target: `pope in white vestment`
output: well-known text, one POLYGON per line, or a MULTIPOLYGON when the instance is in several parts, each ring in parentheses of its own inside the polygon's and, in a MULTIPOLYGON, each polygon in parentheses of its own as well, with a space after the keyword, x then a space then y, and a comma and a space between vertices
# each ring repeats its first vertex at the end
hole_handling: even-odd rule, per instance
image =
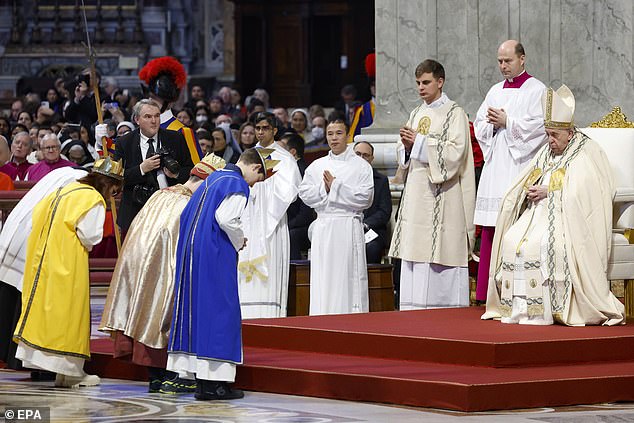
POLYGON ((462 108, 440 91, 444 83, 444 70, 438 62, 427 60, 417 67, 416 78, 424 102, 412 112, 405 128, 401 129, 401 143, 398 148, 400 165, 408 168, 406 183, 390 249, 389 255, 401 259, 400 310, 469 306, 468 262, 473 242, 473 213, 475 197, 475 183, 473 159, 469 135, 468 119, 462 108), (414 139, 409 152, 405 144, 410 136, 414 139), (425 85, 437 85, 433 90, 425 85), (434 75, 429 69, 434 69, 434 75))
POLYGON ((543 123, 543 117, 540 103, 545 87, 542 82, 528 74, 524 68, 524 51, 522 45, 513 40, 503 42, 498 51, 498 60, 500 69, 505 79, 491 87, 479 109, 473 124, 476 138, 482 150, 485 162, 478 187, 474 218, 474 223, 483 227, 481 245, 480 263, 476 299, 482 301, 486 299, 486 285, 491 244, 496 220, 502 197, 512 182, 546 141, 543 123))
POLYGON ((351 146, 347 148, 345 123, 335 121, 327 126, 327 139, 332 149, 327 156, 320 158, 309 165, 299 188, 299 195, 303 202, 317 212, 317 218, 312 225, 310 281, 310 315, 356 313, 369 312, 367 264, 366 260, 363 221, 363 211, 372 205, 374 188, 372 167, 363 159, 357 156, 351 146), (324 176, 326 171, 333 176, 331 185, 327 186, 324 176), (333 142, 333 129, 340 129, 337 139, 333 142))
POLYGON ((556 322, 575 326, 603 324, 611 326, 625 321, 624 305, 612 294, 606 275, 611 243, 612 217, 612 202, 615 192, 612 170, 604 152, 594 141, 575 129, 572 123, 575 102, 571 91, 564 85, 556 92, 549 88, 544 95, 545 125, 550 144, 542 147, 526 169, 520 174, 504 197, 497 222, 492 252, 486 311, 482 318, 499 318, 504 323, 547 325, 556 322))
POLYGON ((238 282, 242 319, 277 317, 285 317, 287 311, 288 287, 290 264, 290 240, 286 212, 291 203, 296 200, 301 177, 295 160, 285 148, 272 139, 276 132, 275 117, 269 113, 260 113, 256 119, 256 135, 259 141, 255 148, 268 148, 276 150, 271 154, 270 159, 280 161, 273 170, 274 174, 266 180, 251 187, 246 207, 242 215, 243 228, 247 243, 245 248, 240 251, 238 267, 238 282))

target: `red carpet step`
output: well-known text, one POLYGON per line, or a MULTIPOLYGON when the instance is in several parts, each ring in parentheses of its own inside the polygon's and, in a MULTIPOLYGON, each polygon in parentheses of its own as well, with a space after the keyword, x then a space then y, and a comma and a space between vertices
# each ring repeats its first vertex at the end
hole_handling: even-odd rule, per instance
MULTIPOLYGON (((270 319, 247 320, 243 322, 244 364, 238 368, 237 385, 247 390, 439 408, 466 411, 523 408, 634 400, 634 325, 611 327, 517 326, 479 320, 483 307, 470 308, 270 319)), ((100 348, 105 354, 94 354, 93 367, 99 373, 142 376, 144 369, 118 367, 109 354, 107 340, 93 343, 93 351, 100 348)))
POLYGON ((291 351, 245 348, 245 365, 239 368, 236 385, 247 390, 357 401, 365 401, 413 406, 448 409, 469 412, 477 411, 585 404, 634 400, 634 362, 599 363, 521 368, 492 368, 373 358, 364 358, 291 351))
POLYGON ((523 326, 502 324, 496 321, 484 321, 479 319, 484 311, 483 306, 457 309, 446 309, 329 316, 297 317, 281 319, 269 319, 247 320, 243 321, 243 337, 245 346, 301 351, 454 364, 503 367, 589 362, 634 360, 634 325, 623 325, 614 327, 523 326))

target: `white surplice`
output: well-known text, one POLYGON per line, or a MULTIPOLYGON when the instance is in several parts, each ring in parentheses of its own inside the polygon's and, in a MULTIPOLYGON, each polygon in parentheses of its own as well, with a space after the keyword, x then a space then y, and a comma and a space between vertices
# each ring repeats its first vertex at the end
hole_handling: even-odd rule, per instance
POLYGON ((271 155, 271 159, 280 161, 274 168, 275 174, 264 181, 256 183, 250 190, 249 198, 242 219, 247 245, 239 254, 238 273, 238 282, 242 319, 274 317, 285 317, 287 310, 288 285, 290 261, 290 242, 286 212, 291 203, 296 200, 301 177, 295 159, 279 143, 275 142, 266 148, 276 149, 271 155))
POLYGON ((32 228, 32 212, 36 204, 48 195, 59 188, 79 179, 87 174, 86 170, 64 167, 50 172, 31 188, 14 208, 7 219, 0 235, 0 280, 22 291, 27 244, 27 240, 32 228))
POLYGON ((530 77, 518 88, 503 88, 505 80, 495 84, 489 91, 478 111, 474 123, 475 134, 483 153, 485 162, 478 187, 474 220, 475 224, 494 228, 501 200, 511 183, 528 163, 538 150, 547 140, 543 124, 543 116, 541 98, 546 86, 534 77, 530 77), (504 109, 507 115, 506 128, 494 129, 493 124, 487 122, 487 111, 489 107, 504 109))
POLYGON ((363 221, 363 211, 372 205, 374 187, 372 167, 364 160, 355 154, 351 146, 343 154, 335 155, 331 151, 328 155, 313 162, 307 169, 299 189, 299 195, 303 202, 317 212, 317 218, 312 225, 310 280, 310 315, 357 313, 369 311, 367 265, 366 260, 363 221), (323 174, 327 170, 335 177, 329 193, 326 192, 323 174))

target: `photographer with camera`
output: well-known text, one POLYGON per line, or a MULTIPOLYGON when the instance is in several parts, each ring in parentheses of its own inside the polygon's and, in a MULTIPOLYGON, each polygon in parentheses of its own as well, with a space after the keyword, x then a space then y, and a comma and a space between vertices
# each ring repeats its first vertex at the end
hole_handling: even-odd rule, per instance
POLYGON ((118 223, 123 233, 127 231, 133 219, 152 194, 158 189, 186 182, 193 164, 187 149, 187 145, 181 133, 160 128, 160 106, 152 100, 145 99, 140 101, 134 106, 133 119, 138 128, 117 139, 114 155, 115 160, 123 159, 125 172, 125 182, 121 204, 118 216, 118 223))
MULTIPOLYGON (((64 118, 70 122, 78 122, 82 125, 89 127, 97 120, 97 113, 95 105, 95 97, 90 84, 90 69, 86 68, 81 73, 76 75, 65 83, 65 87, 70 94, 70 101, 64 111, 64 118)), ((99 79, 98 73, 96 78, 99 79)))

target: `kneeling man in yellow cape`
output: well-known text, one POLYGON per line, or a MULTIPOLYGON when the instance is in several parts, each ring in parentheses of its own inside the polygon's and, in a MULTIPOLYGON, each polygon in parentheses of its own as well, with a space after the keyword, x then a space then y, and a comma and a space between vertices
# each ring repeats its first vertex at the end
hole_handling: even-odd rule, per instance
POLYGON ((95 385, 99 383, 98 376, 86 375, 83 369, 84 361, 90 358, 90 310, 88 252, 102 239, 107 200, 123 187, 123 164, 106 158, 97 161, 90 174, 53 192, 36 205, 33 212, 33 228, 28 240, 22 296, 21 315, 14 333, 14 341, 18 344, 16 357, 22 360, 24 367, 45 370, 57 373, 55 386, 70 387, 95 385))

